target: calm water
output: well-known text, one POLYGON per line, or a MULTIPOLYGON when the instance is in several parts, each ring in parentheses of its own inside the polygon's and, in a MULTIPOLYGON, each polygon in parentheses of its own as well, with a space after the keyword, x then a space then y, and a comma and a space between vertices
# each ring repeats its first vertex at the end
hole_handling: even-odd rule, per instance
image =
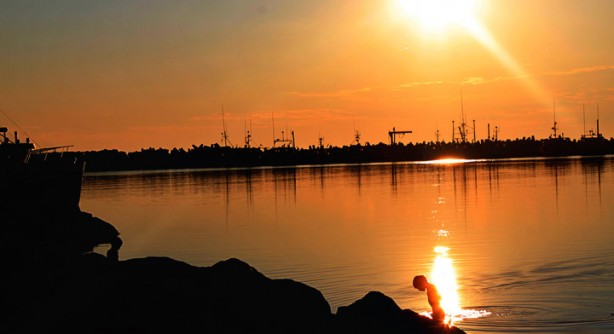
POLYGON ((113 223, 120 231, 124 242, 120 257, 168 256, 194 265, 207 266, 231 257, 240 258, 271 278, 292 278, 321 290, 335 312, 338 306, 347 305, 374 289, 392 297, 401 307, 421 311, 428 310, 427 297, 410 286, 413 275, 422 274, 430 276, 436 256, 435 246, 448 247, 458 285, 461 308, 489 312, 488 316, 460 321, 457 325, 468 332, 547 332, 614 333, 614 158, 594 159, 475 161, 451 164, 422 164, 410 163, 250 169, 246 170, 201 170, 98 174, 85 175, 80 208, 113 223))

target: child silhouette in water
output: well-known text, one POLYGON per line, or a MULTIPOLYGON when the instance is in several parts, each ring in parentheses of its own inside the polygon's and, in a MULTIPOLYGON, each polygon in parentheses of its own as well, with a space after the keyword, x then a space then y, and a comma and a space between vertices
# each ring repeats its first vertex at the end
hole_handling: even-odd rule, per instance
POLYGON ((445 317, 445 311, 440 307, 441 298, 436 287, 431 283, 427 279, 424 275, 414 276, 413 282, 413 286, 420 291, 427 291, 428 302, 432 308, 432 319, 443 322, 445 317))

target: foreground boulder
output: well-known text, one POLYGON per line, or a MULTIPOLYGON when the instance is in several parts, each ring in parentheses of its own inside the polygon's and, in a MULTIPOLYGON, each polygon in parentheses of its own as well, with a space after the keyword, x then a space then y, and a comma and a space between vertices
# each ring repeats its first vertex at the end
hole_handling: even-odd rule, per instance
POLYGON ((5 267, 5 271, 20 273, 27 271, 51 271, 66 265, 71 266, 82 257, 84 253, 91 252, 97 246, 103 244, 111 245, 106 256, 112 261, 118 261, 118 252, 122 245, 119 231, 111 224, 93 215, 76 209, 72 210, 39 210, 41 208, 7 207, 5 203, 0 203, 0 230, 0 261, 5 267))
POLYGON ((361 299, 348 306, 339 308, 336 316, 337 320, 335 324, 340 332, 349 333, 366 332, 371 333, 464 333, 456 327, 451 327, 422 316, 410 310, 402 310, 391 298, 386 296, 380 292, 370 292, 361 299))
POLYGON ((66 331, 120 333, 156 333, 193 332, 216 333, 254 332, 298 333, 318 332, 329 327, 332 317, 329 305, 319 291, 301 283, 290 280, 273 280, 266 277, 245 263, 235 259, 224 261, 207 268, 200 268, 167 258, 152 258, 136 259, 114 263, 96 254, 90 254, 79 264, 80 270, 67 270, 43 277, 23 277, 18 281, 11 282, 12 288, 4 293, 9 296, 5 309, 9 306, 9 316, 3 324, 12 332, 45 332, 66 331))
POLYGON ((5 311, 0 314, 0 331, 8 333, 62 332, 75 333, 353 333, 362 332, 385 333, 463 333, 458 329, 440 325, 411 311, 400 309, 393 300, 376 291, 348 306, 339 308, 338 314, 332 314, 328 303, 319 291, 302 283, 287 279, 270 279, 239 259, 226 260, 209 267, 197 267, 168 258, 152 257, 118 261, 118 252, 122 244, 119 233, 111 224, 80 210, 32 211, 3 208, 3 231, 0 235, 0 262, 4 268, 0 279, 0 306, 5 311), (106 256, 92 252, 95 246, 106 243, 111 246, 106 256))
POLYGON ((5 332, 18 333, 43 332, 117 333, 350 333, 362 332, 385 333, 411 332, 416 333, 463 333, 459 330, 439 325, 410 311, 402 310, 389 298, 380 293, 372 292, 352 305, 340 308, 337 315, 332 314, 329 304, 318 290, 296 281, 269 279, 247 264, 237 259, 226 260, 209 267, 196 267, 173 259, 152 257, 115 262, 95 253, 89 253, 69 268, 33 275, 31 271, 24 275, 15 274, 2 279, 3 306, 5 310, 0 328, 5 332))

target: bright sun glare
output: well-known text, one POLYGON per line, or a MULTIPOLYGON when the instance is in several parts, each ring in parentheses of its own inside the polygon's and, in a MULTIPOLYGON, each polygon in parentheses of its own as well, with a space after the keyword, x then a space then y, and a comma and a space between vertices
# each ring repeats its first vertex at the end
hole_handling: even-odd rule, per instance
POLYGON ((431 274, 431 279, 434 285, 436 286, 441 297, 441 306, 444 310, 446 314, 445 322, 451 325, 458 321, 465 319, 478 318, 490 315, 491 313, 485 310, 461 309, 456 274, 452 259, 448 255, 449 247, 438 246, 433 250, 436 254, 431 274))
POLYGON ((474 24, 478 0, 398 0, 398 4, 402 11, 420 24, 423 29, 429 32, 440 31, 455 25, 466 26, 470 26, 474 24))
POLYGON ((549 96, 541 85, 505 50, 481 23, 479 18, 483 13, 487 3, 483 0, 394 0, 396 4, 395 9, 402 17, 418 24, 426 35, 446 33, 453 28, 461 28, 470 34, 493 54, 507 69, 513 76, 524 81, 527 88, 536 98, 544 103, 549 104, 549 96))
POLYGON ((437 288, 442 298, 441 303, 442 308, 445 310, 446 314, 458 314, 461 309, 457 289, 456 275, 453 267, 452 260, 448 257, 447 252, 450 248, 439 246, 434 249, 434 250, 437 255, 434 262, 431 276, 433 282, 437 288))

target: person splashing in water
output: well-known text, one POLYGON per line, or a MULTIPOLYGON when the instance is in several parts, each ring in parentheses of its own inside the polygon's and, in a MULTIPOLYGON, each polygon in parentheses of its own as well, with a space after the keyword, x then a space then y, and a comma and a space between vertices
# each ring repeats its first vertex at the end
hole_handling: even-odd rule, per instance
POLYGON ((424 275, 414 276, 413 282, 413 286, 420 291, 427 291, 427 295, 428 301, 432 309, 432 319, 443 323, 445 316, 445 311, 440 307, 441 297, 435 285, 429 282, 427 278, 424 275))

